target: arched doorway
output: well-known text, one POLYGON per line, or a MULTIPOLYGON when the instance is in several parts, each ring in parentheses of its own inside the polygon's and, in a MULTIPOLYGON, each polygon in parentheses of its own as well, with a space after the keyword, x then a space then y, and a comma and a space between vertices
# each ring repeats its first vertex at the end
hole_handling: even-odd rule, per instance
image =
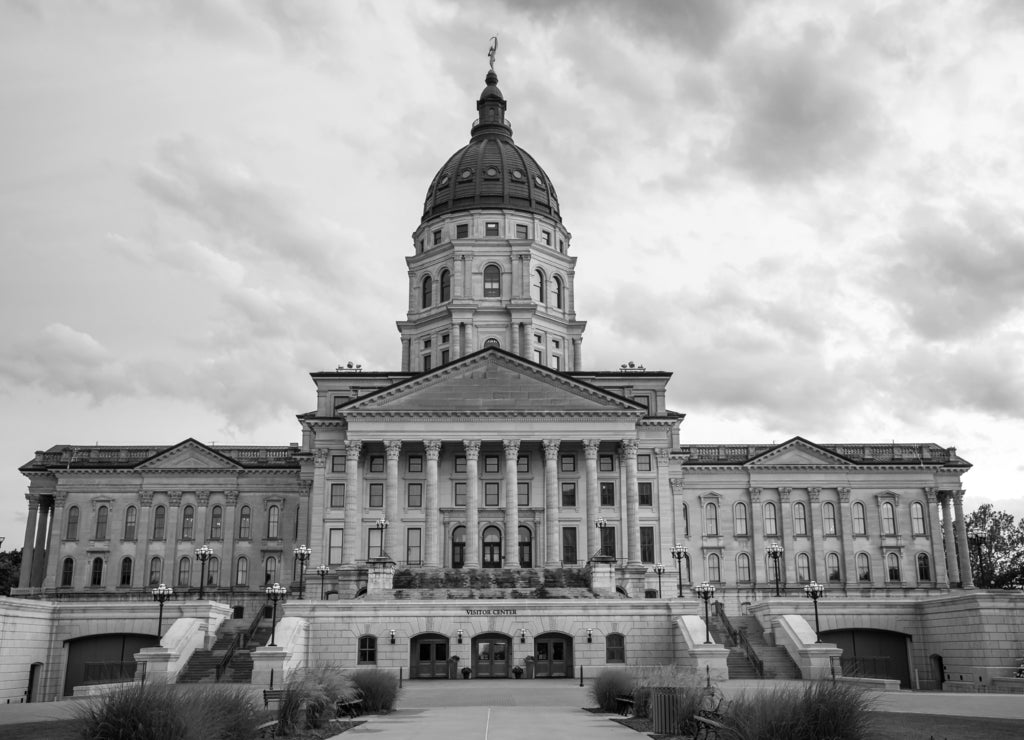
POLYGON ((26 693, 26 702, 31 703, 39 701, 40 696, 39 692, 41 675, 42 675, 43 663, 37 662, 30 666, 28 689, 26 693))
POLYGON ((451 542, 451 560, 452 568, 462 568, 465 564, 465 552, 466 530, 465 526, 458 526, 452 531, 451 542))
POLYGON ((494 526, 488 526, 483 530, 482 563, 483 568, 501 568, 502 539, 500 530, 494 526))
POLYGON ((411 678, 432 679, 448 678, 449 637, 435 633, 425 633, 414 637, 410 642, 410 674, 411 678))
POLYGON ((532 555, 533 549, 533 544, 532 531, 526 526, 520 526, 518 530, 519 538, 519 556, 520 566, 526 568, 533 568, 533 559, 532 555))
POLYGON ((128 682, 134 679, 136 667, 134 655, 142 649, 159 645, 159 639, 154 635, 116 633, 87 636, 66 641, 67 649, 67 666, 65 674, 64 696, 72 696, 75 686, 90 684, 128 682))
POLYGON ((472 659, 473 676, 480 678, 508 678, 511 666, 511 637, 500 633, 486 633, 473 638, 472 643, 473 654, 472 659))
POLYGON ((899 679, 901 688, 909 689, 911 685, 910 678, 911 674, 908 653, 910 636, 903 633, 885 630, 867 629, 848 629, 821 632, 821 641, 829 643, 833 643, 843 650, 841 660, 843 675, 882 678, 899 679))
POLYGON ((571 636, 561 633, 549 632, 537 636, 534 641, 535 673, 535 678, 573 677, 573 640, 571 636))

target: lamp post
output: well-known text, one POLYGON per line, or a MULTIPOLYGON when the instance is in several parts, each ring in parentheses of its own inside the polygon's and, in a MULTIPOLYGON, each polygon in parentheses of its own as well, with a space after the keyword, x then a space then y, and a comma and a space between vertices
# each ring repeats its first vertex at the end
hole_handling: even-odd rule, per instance
POLYGON ((387 557, 384 548, 384 534, 389 525, 388 520, 384 517, 380 517, 375 522, 375 527, 380 533, 380 553, 379 557, 383 558, 387 557))
POLYGON ((984 556, 987 549, 988 534, 986 530, 980 527, 974 527, 968 531, 968 539, 970 543, 974 545, 977 553, 977 567, 974 573, 975 581, 975 585, 982 587, 991 587, 991 583, 988 577, 988 572, 985 566, 985 561, 984 556))
POLYGON ((596 520, 595 525, 599 532, 599 549, 598 554, 601 558, 605 555, 604 550, 604 533, 605 529, 608 525, 607 519, 601 517, 596 520))
POLYGON ((276 582, 272 585, 267 587, 265 590, 267 597, 273 602, 272 619, 272 632, 271 641, 269 646, 276 646, 276 609, 278 601, 282 599, 287 593, 287 589, 276 582))
POLYGON ((672 557, 677 561, 677 587, 678 585, 677 596, 682 597, 681 562, 688 552, 688 548, 678 543, 676 543, 670 550, 672 557))
POLYGON ((766 552, 773 562, 775 573, 775 593, 776 597, 780 597, 780 562, 784 549, 778 542, 773 542, 766 547, 766 552))
POLYGON ((173 589, 162 583, 152 589, 152 594, 155 601, 159 602, 158 632, 158 638, 162 637, 162 620, 164 607, 164 603, 173 596, 173 589))
POLYGON ((658 578, 658 598, 661 599, 662 597, 662 576, 666 569, 664 565, 659 562, 654 566, 653 571, 657 574, 658 578))
POLYGON ((698 585, 694 589, 698 596, 703 599, 705 607, 705 617, 706 635, 705 644, 711 644, 709 629, 709 602, 715 592, 715 586, 705 581, 698 585))
POLYGON ((321 579, 321 592, 320 599, 323 600, 324 598, 324 584, 326 576, 329 574, 329 567, 325 564, 322 563, 317 567, 316 572, 321 579))
POLYGON ((820 627, 817 600, 823 597, 825 590, 825 586, 814 581, 812 581, 804 586, 805 595, 813 600, 814 605, 815 619, 816 643, 821 643, 820 634, 820 627))
POLYGON ((209 546, 204 544, 195 550, 195 558, 201 562, 201 576, 198 599, 202 601, 204 594, 206 563, 213 557, 213 551, 209 546))
POLYGON ((299 563, 300 585, 299 600, 304 600, 304 581, 305 563, 311 558, 311 549, 306 545, 298 545, 293 551, 295 556, 299 563))

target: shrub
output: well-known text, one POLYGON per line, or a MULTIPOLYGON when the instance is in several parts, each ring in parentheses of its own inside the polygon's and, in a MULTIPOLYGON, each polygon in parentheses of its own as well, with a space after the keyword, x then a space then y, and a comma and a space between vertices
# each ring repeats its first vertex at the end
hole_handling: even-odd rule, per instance
POLYGON ((596 676, 590 688, 590 694, 601 710, 613 713, 616 709, 616 697, 627 694, 633 689, 633 678, 622 669, 605 669, 596 676))
POLYGON ((398 678, 396 674, 384 669, 374 668, 353 671, 349 674, 357 689, 362 692, 364 710, 371 713, 384 713, 389 712, 394 708, 400 691, 398 678))
POLYGON ((279 732, 289 733, 297 729, 320 727, 324 719, 333 716, 336 702, 350 700, 356 696, 355 684, 343 669, 334 664, 322 663, 307 669, 293 673, 286 682, 278 710, 279 732))
POLYGON ((863 740, 871 736, 870 714, 871 702, 867 694, 853 686, 828 682, 815 682, 802 689, 780 689, 748 695, 743 693, 731 703, 724 722, 738 740, 818 740, 823 737, 832 740, 863 740))
POLYGON ((699 707, 704 694, 704 689, 693 669, 670 665, 633 668, 629 672, 633 681, 634 701, 634 714, 639 717, 649 717, 651 708, 651 690, 656 687, 667 687, 675 689, 675 700, 678 705, 677 716, 688 721, 699 707))

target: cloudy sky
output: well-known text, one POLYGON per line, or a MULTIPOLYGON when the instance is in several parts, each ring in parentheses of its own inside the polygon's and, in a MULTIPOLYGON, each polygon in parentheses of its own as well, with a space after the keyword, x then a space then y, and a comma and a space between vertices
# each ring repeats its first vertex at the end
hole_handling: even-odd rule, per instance
POLYGON ((427 185, 447 156, 466 143, 487 64, 488 38, 499 33, 498 71, 517 142, 541 162, 557 186, 577 258, 577 315, 589 322, 583 351, 587 368, 614 369, 627 360, 674 373, 670 406, 689 415, 681 431, 684 442, 771 442, 799 434, 818 442, 931 442, 955 447, 976 466, 964 479, 970 509, 986 501, 1024 516, 1024 4, 1012 0, 948 2, 550 2, 327 2, 96 0, 91 2, 0 0, 0 533, 11 547, 23 541, 26 481, 15 469, 51 444, 173 444, 191 435, 207 443, 283 444, 300 439, 295 415, 315 405, 309 373, 354 360, 369 369, 396 369, 401 362, 396 322, 407 309, 406 265, 427 185))

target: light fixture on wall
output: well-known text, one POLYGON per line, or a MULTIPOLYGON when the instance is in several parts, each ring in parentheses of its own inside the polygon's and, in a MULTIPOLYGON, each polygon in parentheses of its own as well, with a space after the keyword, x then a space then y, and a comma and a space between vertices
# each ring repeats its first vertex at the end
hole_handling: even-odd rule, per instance
POLYGON ((395 644, 395 631, 396 630, 392 629, 388 632, 390 632, 390 642, 391 644, 395 644))
POLYGON ((592 643, 593 628, 587 628, 587 641, 588 643, 592 643))
POLYGON ((463 635, 464 633, 463 629, 458 629, 457 632, 457 640, 458 644, 463 644, 463 635))
POLYGON ((520 642, 525 644, 526 640, 526 632, 525 628, 524 628, 520 630, 520 642))

